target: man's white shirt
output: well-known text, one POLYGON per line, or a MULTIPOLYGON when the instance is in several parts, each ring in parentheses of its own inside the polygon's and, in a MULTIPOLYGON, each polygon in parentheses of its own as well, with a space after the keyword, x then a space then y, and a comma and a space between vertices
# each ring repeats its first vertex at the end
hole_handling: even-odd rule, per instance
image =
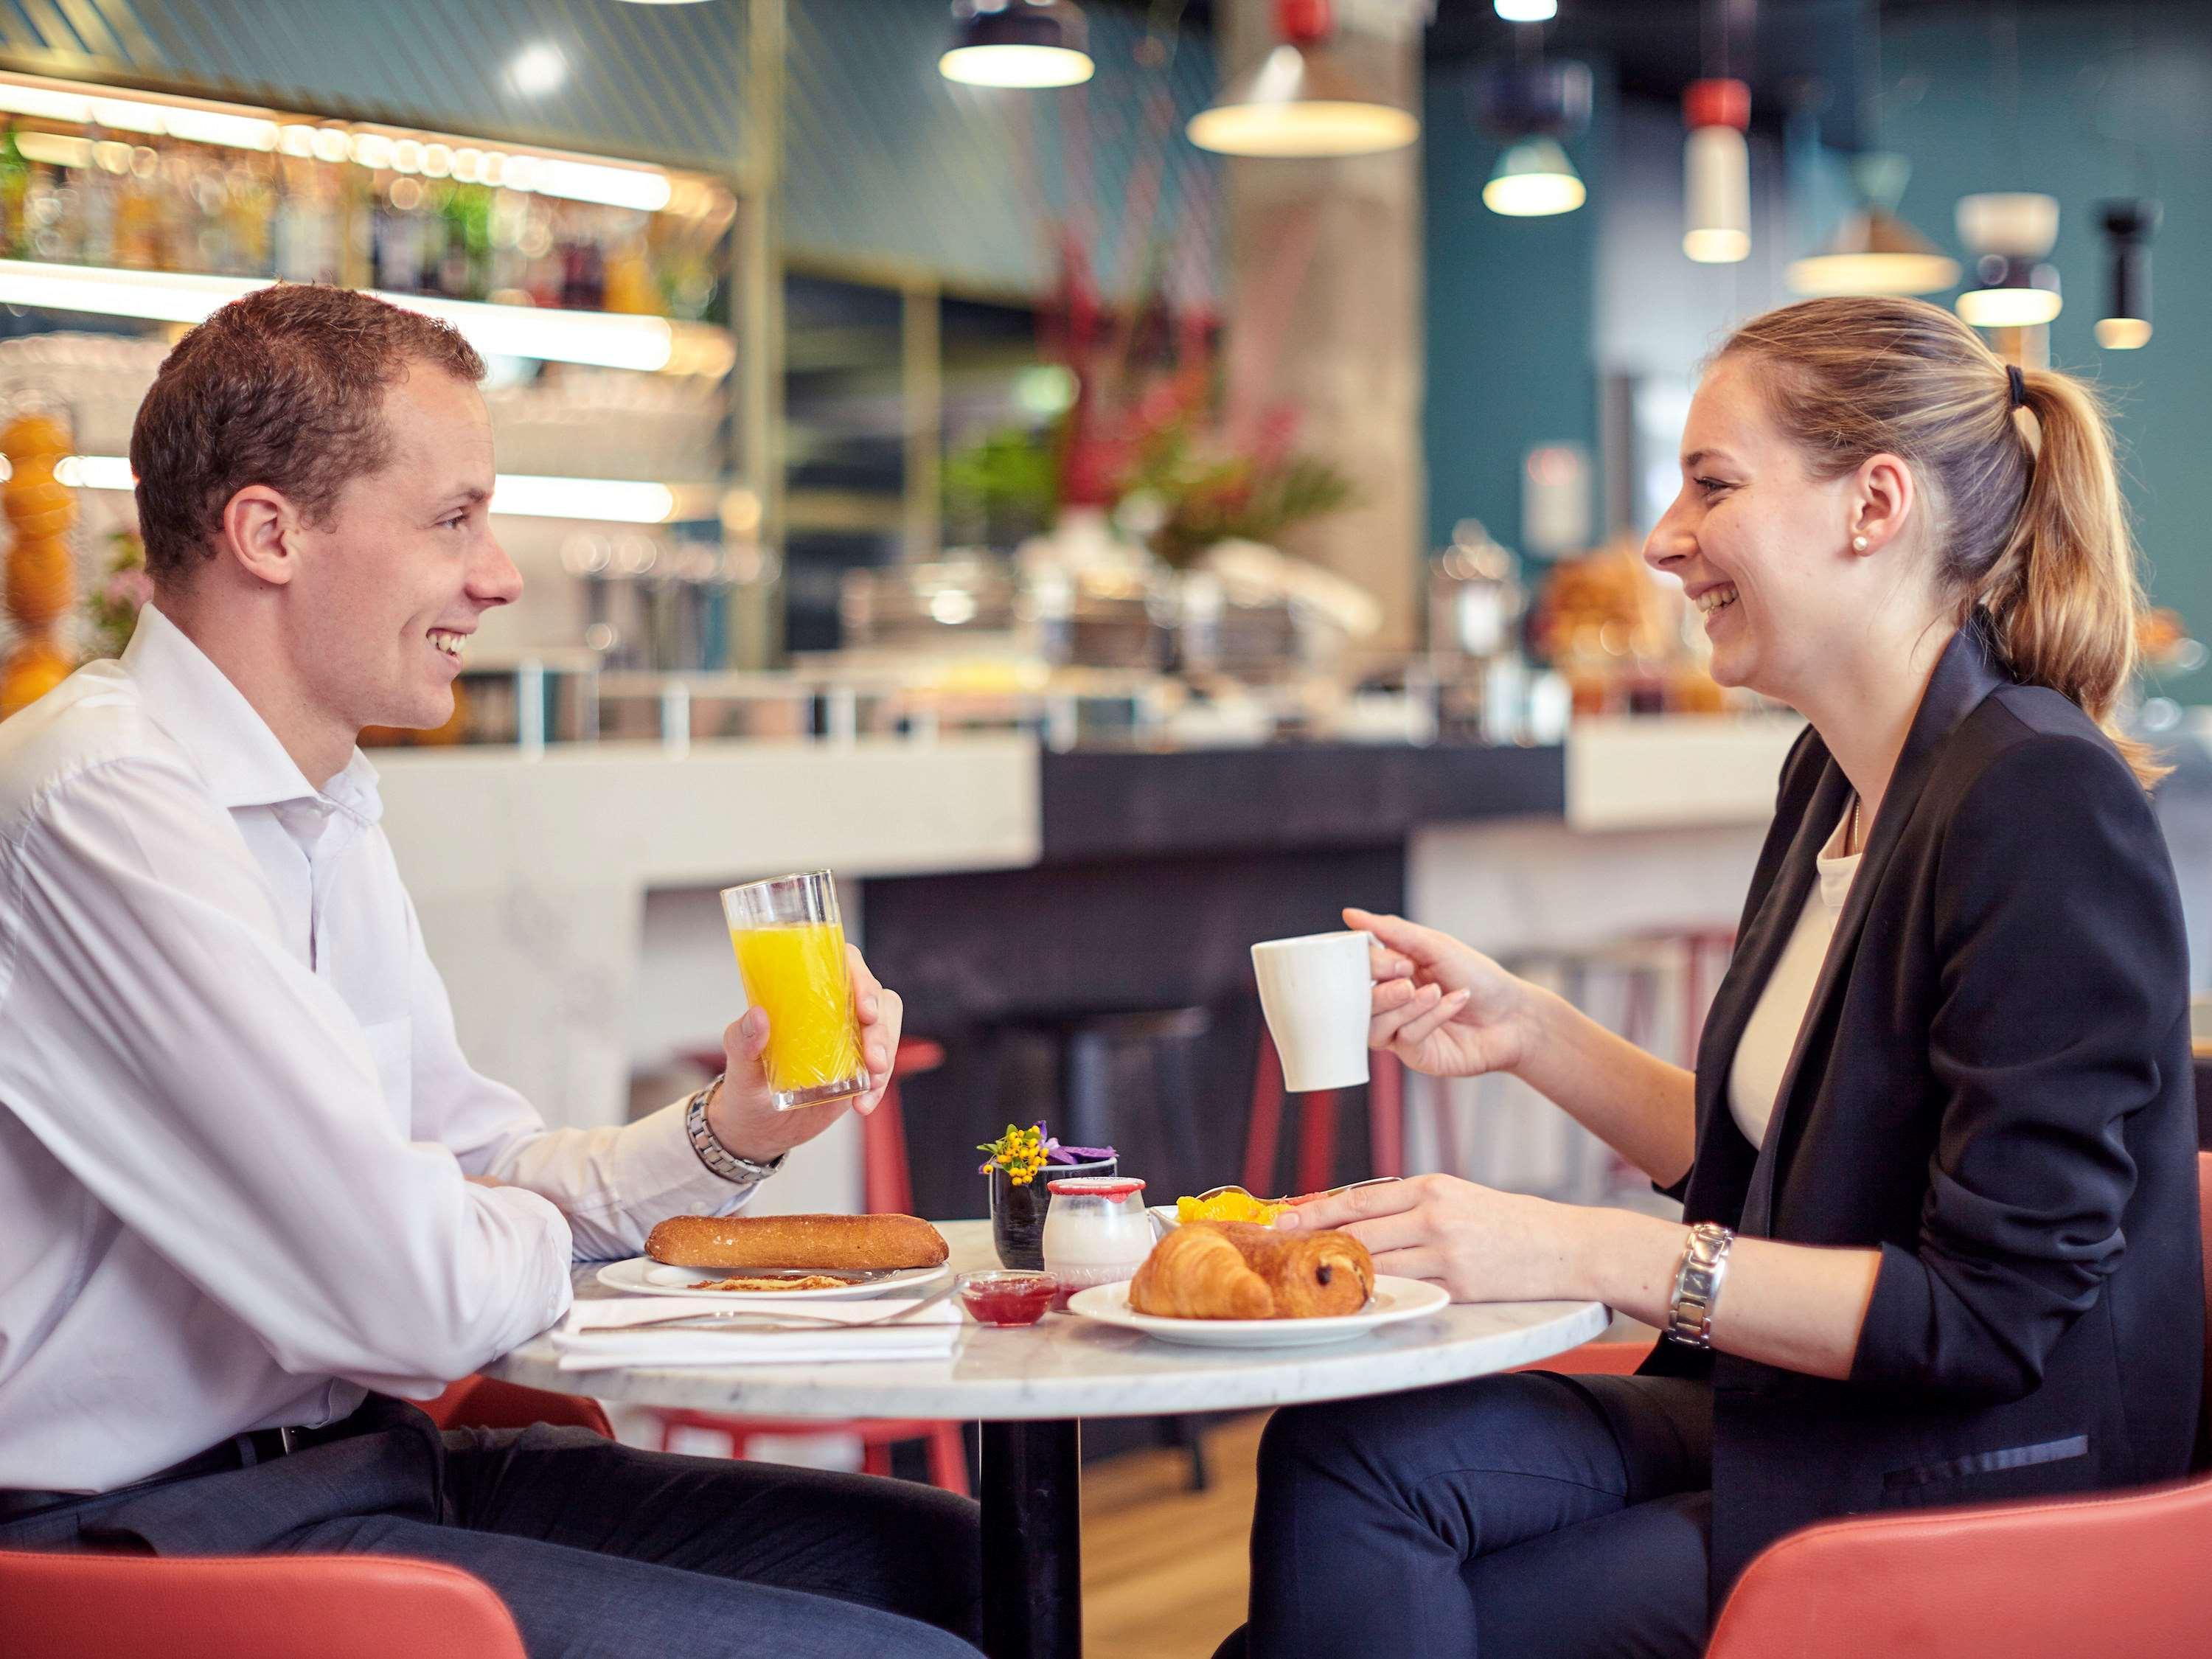
POLYGON ((569 1303, 569 1259, 635 1254, 651 1225, 672 1213, 725 1213, 750 1193, 706 1170, 685 1136, 680 1103, 623 1127, 551 1130, 517 1093, 471 1071, 459 1048, 447 996, 381 828, 374 771, 361 754, 318 792, 238 690, 180 629, 149 605, 121 660, 93 664, 0 728, 0 1486, 96 1492, 130 1483, 243 1430, 334 1421, 374 1389, 422 1399, 560 1318, 569 1303), (514 1183, 493 1189, 465 1182, 465 1173, 514 1183))

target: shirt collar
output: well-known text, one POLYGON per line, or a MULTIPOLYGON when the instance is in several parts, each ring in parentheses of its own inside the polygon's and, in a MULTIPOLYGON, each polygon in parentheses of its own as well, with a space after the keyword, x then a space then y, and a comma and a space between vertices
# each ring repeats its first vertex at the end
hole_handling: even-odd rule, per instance
POLYGON ((153 603, 143 606, 121 665, 139 685, 149 717, 186 750, 224 809, 320 799, 362 820, 374 823, 382 813, 375 770, 357 747, 345 767, 319 793, 310 784, 265 721, 223 672, 153 603))

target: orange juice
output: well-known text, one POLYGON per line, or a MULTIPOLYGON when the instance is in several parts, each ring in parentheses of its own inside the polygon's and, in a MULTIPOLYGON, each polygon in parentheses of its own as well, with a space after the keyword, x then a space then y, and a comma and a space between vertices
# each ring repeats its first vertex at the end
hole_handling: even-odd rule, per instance
MULTIPOLYGON (((843 1093, 860 1093, 865 1082, 841 923, 799 922, 733 930, 732 936, 748 1000, 768 1013, 770 1029, 765 1061, 771 1085, 779 1096, 798 1096, 835 1085, 855 1084, 843 1093)), ((842 1097, 834 1092, 813 1097, 820 1101, 842 1097)))

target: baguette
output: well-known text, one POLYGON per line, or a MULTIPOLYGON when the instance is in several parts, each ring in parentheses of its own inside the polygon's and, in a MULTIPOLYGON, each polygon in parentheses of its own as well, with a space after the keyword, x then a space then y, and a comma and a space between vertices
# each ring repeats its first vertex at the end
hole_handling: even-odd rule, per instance
POLYGON ((917 1218, 899 1214, 848 1215, 800 1214, 779 1216, 708 1218, 686 1215, 670 1218, 655 1226, 647 1242, 647 1254, 659 1262, 688 1267, 728 1269, 788 1268, 866 1271, 934 1267, 948 1259, 948 1245, 934 1227, 917 1218))

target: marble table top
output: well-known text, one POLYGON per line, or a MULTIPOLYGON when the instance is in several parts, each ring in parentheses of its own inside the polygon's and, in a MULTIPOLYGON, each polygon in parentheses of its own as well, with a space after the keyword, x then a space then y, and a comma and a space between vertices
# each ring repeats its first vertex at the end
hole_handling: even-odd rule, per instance
MULTIPOLYGON (((1243 1409, 1366 1395, 1456 1381, 1542 1359, 1601 1334, 1609 1314, 1598 1302, 1454 1304, 1438 1313, 1337 1344, 1277 1349, 1206 1349, 1175 1345, 1067 1314, 1049 1315, 1036 1327, 1000 1330, 968 1323, 952 1355, 921 1359, 782 1366, 617 1368, 580 1373, 558 1370, 550 1342, 541 1335, 483 1369, 486 1374, 524 1384, 646 1405, 793 1418, 908 1417, 970 1420, 1051 1419, 1243 1409)), ((997 1266, 987 1221, 940 1223, 956 1272, 997 1266)), ((594 1264, 576 1268, 578 1297, 605 1296, 594 1264)))

